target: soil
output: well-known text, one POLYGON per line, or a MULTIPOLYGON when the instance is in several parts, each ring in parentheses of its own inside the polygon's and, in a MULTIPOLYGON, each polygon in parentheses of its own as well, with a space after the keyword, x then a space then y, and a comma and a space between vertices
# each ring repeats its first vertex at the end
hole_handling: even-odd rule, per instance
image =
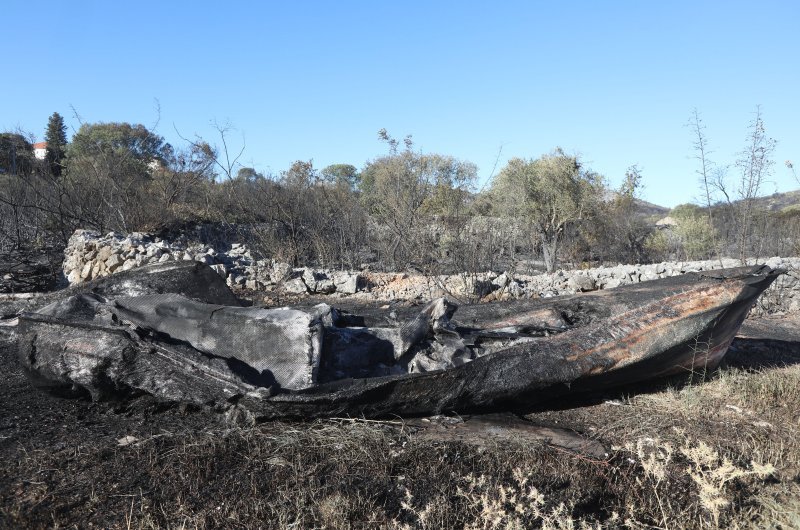
MULTIPOLYGON (((427 422, 335 420, 236 427, 224 416, 206 410, 158 402, 146 396, 127 402, 96 402, 53 395, 32 388, 18 365, 9 326, 0 330, 0 528, 37 528, 284 527, 461 526, 488 517, 484 500, 501 489, 503 502, 490 504, 503 522, 518 514, 523 525, 540 524, 548 517, 574 518, 609 527, 722 525, 735 521, 758 522, 765 512, 755 500, 769 490, 779 504, 800 482, 800 466, 786 445, 800 423, 797 402, 782 410, 747 417, 725 416, 743 407, 719 403, 719 415, 692 415, 695 397, 702 404, 720 390, 713 378, 655 383, 596 396, 583 396, 535 410, 526 418, 537 426, 526 439, 525 428, 497 429, 504 419, 478 419, 473 429, 449 429, 447 423, 460 424, 464 418, 427 422), (698 500, 684 457, 677 455, 665 478, 657 482, 624 445, 647 436, 673 437, 673 431, 690 432, 695 439, 708 440, 721 454, 744 454, 742 435, 764 438, 763 447, 782 444, 784 471, 763 483, 743 480, 725 491, 727 505, 719 516, 698 500), (555 429, 601 443, 608 454, 583 453, 574 446, 545 443, 541 429, 555 429), (534 513, 508 504, 507 491, 523 489, 516 477, 521 468, 543 499, 534 513), (678 408, 665 410, 670 399, 680 399, 678 408), (764 430, 751 425, 787 423, 764 430)), ((732 347, 725 370, 756 374, 800 363, 800 319, 773 317, 747 321, 732 347)))

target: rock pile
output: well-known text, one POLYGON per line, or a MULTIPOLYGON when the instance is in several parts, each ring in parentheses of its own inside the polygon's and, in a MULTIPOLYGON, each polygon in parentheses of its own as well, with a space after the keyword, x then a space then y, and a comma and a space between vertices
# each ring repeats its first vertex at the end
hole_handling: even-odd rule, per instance
POLYGON ((354 272, 315 270, 307 268, 293 269, 290 265, 272 260, 255 259, 250 250, 242 243, 231 243, 223 250, 208 245, 187 243, 181 240, 168 241, 150 234, 140 233, 123 234, 112 232, 105 235, 89 230, 77 230, 71 237, 65 250, 63 273, 70 284, 87 281, 147 264, 179 260, 193 260, 207 264, 226 280, 227 284, 233 288, 261 291, 278 287, 289 293, 353 294, 363 287, 362 274, 354 272))
MULTIPOLYGON (((150 263, 174 260, 195 260, 208 264, 234 288, 256 291, 279 291, 295 294, 326 294, 353 295, 366 301, 385 300, 419 300, 442 296, 471 301, 484 301, 556 296, 609 288, 698 271, 739 266, 738 260, 730 259, 636 265, 621 265, 534 275, 517 275, 510 272, 430 276, 402 273, 384 273, 297 268, 272 260, 256 259, 244 244, 233 243, 221 248, 181 241, 169 241, 144 233, 102 235, 97 232, 78 230, 72 237, 66 250, 63 271, 70 284, 85 281, 150 263)), ((789 269, 789 274, 782 276, 759 300, 755 313, 800 312, 800 258, 774 258, 758 261, 772 267, 789 269)))

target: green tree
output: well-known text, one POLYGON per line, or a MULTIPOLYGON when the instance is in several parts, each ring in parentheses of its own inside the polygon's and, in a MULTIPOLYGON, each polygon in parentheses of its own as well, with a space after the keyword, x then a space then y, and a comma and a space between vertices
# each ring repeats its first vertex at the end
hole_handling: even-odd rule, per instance
POLYGON ((28 175, 32 170, 34 163, 34 157, 32 144, 22 134, 16 133, 5 132, 0 134, 0 172, 15 175, 28 175))
POLYGON ((70 185, 84 203, 82 217, 94 217, 94 226, 101 230, 109 228, 130 231, 142 226, 154 216, 146 198, 154 173, 165 164, 171 153, 171 147, 158 135, 150 131, 145 126, 125 123, 98 123, 82 125, 67 148, 66 173, 70 185))
POLYGON ((58 176, 62 175, 63 163, 66 154, 67 140, 66 131, 67 129, 63 118, 58 112, 54 112, 49 118, 47 128, 45 134, 45 140, 47 144, 46 159, 49 168, 53 175, 58 176))
POLYGON ((705 259, 711 257, 715 252, 716 231, 704 209, 692 204, 683 204, 675 207, 670 213, 677 223, 675 233, 678 237, 683 259, 692 260, 705 259))
POLYGON ((68 149, 68 156, 72 158, 83 156, 114 155, 121 162, 135 163, 145 166, 151 162, 163 160, 167 145, 162 137, 152 132, 140 124, 118 123, 97 123, 93 124, 83 124, 75 135, 68 149))
POLYGON ((544 261, 548 272, 555 270, 560 242, 567 229, 579 223, 592 213, 603 197, 604 191, 602 180, 599 175, 583 167, 578 157, 566 154, 558 147, 552 152, 534 160, 512 159, 494 180, 491 191, 494 205, 500 213, 509 216, 520 216, 530 222, 533 236, 540 244, 544 261))
POLYGON ((360 176, 356 167, 349 164, 333 164, 324 168, 320 173, 323 181, 352 190, 358 189, 360 182, 360 176))
POLYGON ((236 175, 235 180, 242 182, 252 183, 265 178, 263 174, 260 173, 251 167, 243 167, 238 170, 236 175))
POLYGON ((469 194, 469 190, 476 177, 477 170, 474 164, 439 154, 425 154, 414 151, 411 136, 404 138, 405 150, 398 151, 399 142, 393 138, 384 129, 379 132, 379 138, 388 144, 391 154, 370 161, 361 174, 361 202, 381 228, 382 252, 393 268, 402 267, 426 254, 431 255, 436 230, 431 230, 431 216, 451 217, 458 214, 469 194))

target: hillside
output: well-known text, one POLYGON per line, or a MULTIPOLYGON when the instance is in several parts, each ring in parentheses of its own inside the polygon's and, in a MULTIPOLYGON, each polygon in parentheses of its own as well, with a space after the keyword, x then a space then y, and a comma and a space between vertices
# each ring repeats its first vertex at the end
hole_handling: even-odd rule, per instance
MULTIPOLYGON (((754 202, 756 209, 764 209, 771 212, 779 212, 790 206, 796 206, 800 205, 800 189, 792 191, 779 193, 775 193, 755 198, 754 202)), ((724 207, 727 203, 719 201, 714 204, 714 208, 724 207)), ((741 200, 733 200, 732 202, 735 206, 741 200)))
MULTIPOLYGON (((771 212, 778 212, 793 206, 800 206, 800 189, 797 190, 779 193, 775 193, 756 198, 754 201, 756 209, 764 209, 771 212)), ((635 202, 637 213, 643 216, 666 216, 672 209, 637 199, 635 202)), ((723 207, 727 204, 722 201, 717 201, 712 208, 719 208, 723 207)), ((693 203, 685 203, 692 204, 704 208, 703 204, 693 203)), ((733 200, 733 205, 738 204, 741 200, 733 200)))
POLYGON ((756 203, 757 207, 766 209, 775 212, 780 211, 790 206, 800 205, 800 189, 788 192, 776 193, 766 196, 757 198, 756 203))
POLYGON ((671 209, 667 207, 662 206, 639 199, 635 199, 634 204, 635 205, 636 213, 645 217, 655 216, 660 217, 667 215, 671 209))

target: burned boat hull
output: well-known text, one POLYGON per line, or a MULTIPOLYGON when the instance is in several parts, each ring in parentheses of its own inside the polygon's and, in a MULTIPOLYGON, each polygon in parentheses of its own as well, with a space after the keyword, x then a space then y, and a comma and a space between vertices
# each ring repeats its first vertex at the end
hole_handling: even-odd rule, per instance
MULTIPOLYGON (((451 368, 427 372, 331 381, 295 391, 262 386, 256 378, 247 378, 227 359, 210 356, 182 341, 168 340, 141 327, 128 328, 33 313, 21 316, 20 360, 34 379, 53 385, 71 385, 88 390, 96 400, 144 391, 167 400, 189 402, 226 408, 232 406, 243 407, 259 419, 291 417, 425 415, 449 411, 470 412, 530 406, 572 391, 604 388, 717 365, 757 297, 781 272, 765 267, 751 267, 680 276, 584 295, 505 304, 491 304, 462 308, 456 323, 445 332, 463 341, 481 342, 507 336, 509 346, 451 368), (525 336, 541 323, 543 311, 564 316, 571 329, 551 336, 535 338, 525 336)), ((443 340, 434 335, 429 340, 443 340)))
MULTIPOLYGON (((534 343, 516 346, 443 372, 410 377, 355 381, 342 388, 320 387, 297 394, 276 396, 271 401, 282 412, 292 407, 298 416, 316 415, 317 411, 326 410, 328 414, 359 414, 377 416, 386 414, 411 415, 437 413, 450 410, 467 412, 527 407, 572 392, 605 388, 716 366, 758 295, 771 284, 780 272, 762 268, 730 271, 712 275, 691 275, 637 287, 638 293, 630 297, 632 289, 622 289, 616 293, 609 291, 601 296, 619 311, 615 315, 534 343), (645 303, 640 305, 633 301, 643 299, 645 303)), ((271 418, 275 409, 264 407, 264 415, 271 418)), ((564 302, 555 300, 549 303, 556 306, 564 302)))

